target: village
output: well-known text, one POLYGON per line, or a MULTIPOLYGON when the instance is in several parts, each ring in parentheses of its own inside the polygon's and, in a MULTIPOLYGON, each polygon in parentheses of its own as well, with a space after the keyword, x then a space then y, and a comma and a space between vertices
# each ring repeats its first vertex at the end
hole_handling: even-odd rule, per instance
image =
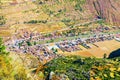
POLYGON ((120 0, 0 0, 0 80, 120 80, 120 0))
MULTIPOLYGON (((68 31, 65 35, 64 32, 65 32, 64 30, 62 34, 61 34, 56 31, 56 32, 51 33, 47 34, 43 34, 30 32, 26 30, 21 30, 24 34, 19 37, 13 38, 15 39, 11 41, 11 40, 6 42, 5 44, 7 48, 8 51, 10 51, 18 53, 30 54, 36 56, 41 61, 46 61, 46 62, 62 54, 59 53, 64 52, 69 52, 84 51, 84 49, 89 50, 93 48, 93 47, 92 47, 93 45, 94 47, 99 48, 99 46, 94 43, 101 42, 115 40, 118 42, 119 42, 118 39, 120 38, 120 34, 119 32, 115 33, 113 33, 101 34, 105 31, 109 31, 111 30, 107 27, 103 28, 104 27, 100 27, 98 28, 97 28, 90 32, 94 33, 94 35, 87 36, 83 37, 82 34, 77 35, 75 34, 80 32, 75 32, 75 29, 73 34, 73 31, 68 31), (91 44, 91 46, 89 44, 91 44), (80 47, 81 46, 83 47, 80 47)), ((113 28, 114 30, 118 30, 118 28, 113 28)), ((17 36, 16 33, 15 36, 17 36)))
MULTIPOLYGON (((68 7, 69 6, 65 7, 64 2, 63 4, 64 8, 61 7, 60 6, 58 10, 56 6, 52 7, 52 4, 50 7, 40 6, 43 4, 48 1, 44 1, 39 3, 39 8, 34 2, 37 0, 14 0, 13 2, 12 0, 8 6, 3 5, 4 10, 1 11, 7 13, 4 13, 4 16, 9 16, 7 21, 5 22, 10 22, 3 26, 9 26, 7 27, 2 27, 0 33, 3 37, 6 47, 8 51, 23 54, 30 54, 35 56, 41 61, 48 61, 60 55, 75 55, 86 56, 90 57, 91 56, 98 57, 102 57, 105 52, 109 55, 112 50, 113 52, 113 49, 109 50, 109 47, 106 48, 106 46, 109 46, 108 43, 112 43, 115 42, 115 45, 119 45, 120 37, 120 26, 110 26, 106 25, 103 23, 104 19, 103 19, 98 15, 94 15, 92 19, 83 18, 77 13, 76 12, 76 7, 75 5, 75 10, 68 7), (71 11, 67 13, 66 14, 66 10, 71 11), (103 43, 107 44, 101 46, 100 44, 105 44, 103 43), (13 15, 8 15, 8 14, 12 14, 13 15), (11 7, 10 11, 9 7, 11 7), (98 55, 100 51, 100 55, 98 55), (61 18, 59 16, 60 14, 61 18), (104 48, 102 47, 105 46, 104 48)), ((119 46, 114 48, 114 50, 118 48, 119 48, 119 46)), ((54 4, 54 3, 55 2, 51 3, 54 4)), ((91 15, 86 16, 87 17, 91 15)))

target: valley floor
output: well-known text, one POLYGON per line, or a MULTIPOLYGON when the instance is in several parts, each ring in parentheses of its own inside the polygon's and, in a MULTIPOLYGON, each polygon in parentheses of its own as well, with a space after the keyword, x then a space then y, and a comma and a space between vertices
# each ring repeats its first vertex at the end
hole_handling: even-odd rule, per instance
POLYGON ((97 42, 93 44, 87 44, 92 48, 88 49, 87 49, 80 45, 79 47, 83 50, 71 52, 65 52, 67 51, 64 52, 59 49, 58 52, 60 54, 68 56, 69 55, 78 55, 86 57, 90 57, 93 56, 99 58, 103 58, 103 55, 106 54, 108 55, 106 56, 109 56, 111 52, 120 48, 120 42, 119 42, 115 40, 111 40, 109 41, 97 42))

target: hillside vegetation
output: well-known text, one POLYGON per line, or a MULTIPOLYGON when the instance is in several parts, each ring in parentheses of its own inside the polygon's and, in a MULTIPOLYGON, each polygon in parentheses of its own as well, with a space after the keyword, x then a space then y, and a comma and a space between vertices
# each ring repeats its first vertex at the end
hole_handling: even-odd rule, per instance
POLYGON ((103 59, 101 58, 87 57, 89 58, 77 56, 61 56, 57 58, 56 58, 49 62, 45 64, 41 64, 36 58, 30 55, 19 54, 13 53, 8 53, 5 49, 5 45, 4 47, 1 37, 0 40, 0 79, 3 80, 39 80, 108 80, 106 79, 114 80, 118 80, 120 77, 120 62, 119 64, 120 58, 115 56, 117 58, 107 59, 105 54, 103 59))
MULTIPOLYGON (((45 53, 50 53, 41 48, 42 46, 37 46, 38 48, 40 47, 40 51, 36 48, 36 45, 47 45, 47 43, 53 43, 56 45, 57 42, 64 41, 68 39, 68 41, 75 39, 80 36, 80 38, 84 37, 91 37, 95 33, 103 33, 110 34, 119 33, 120 17, 120 0, 0 0, 0 37, 4 37, 0 39, 0 80, 119 80, 120 78, 120 53, 119 55, 120 50, 113 51, 109 56, 109 59, 106 58, 111 51, 119 47, 119 42, 115 40, 109 41, 100 40, 100 44, 98 38, 98 43, 94 44, 94 41, 89 42, 90 38, 88 41, 89 45, 94 48, 88 49, 89 46, 85 44, 80 45, 82 51, 82 47, 84 52, 74 51, 74 50, 69 52, 59 49, 58 50, 53 48, 51 49, 57 56, 52 60, 45 64, 39 61, 39 57, 43 57, 40 55, 36 57, 26 52, 29 49, 35 55, 40 53, 44 53, 44 56, 49 55, 41 60, 48 59, 52 56, 45 53), (18 46, 14 47, 15 46, 14 42, 20 41, 24 39, 21 43, 18 43, 20 50, 15 50, 13 49, 16 48, 18 49, 18 46), (10 46, 8 50, 13 50, 15 52, 7 52, 5 45, 4 47, 4 43, 10 46), (91 56, 95 55, 95 57, 87 57, 75 56, 79 54, 85 56, 91 56), (39 35, 33 39, 32 38, 32 34, 39 35), (22 52, 24 51, 26 54, 20 54, 20 51, 22 52), (23 50, 21 49, 25 47, 26 51, 23 50), (67 56, 63 56, 64 52, 67 56), (102 58, 94 58, 96 57, 104 57, 102 58), (56 36, 51 35, 55 33, 56 36), (73 56, 69 56, 67 54, 71 55, 75 55, 73 56), (58 39, 57 36, 61 36, 58 39), (60 54, 56 53, 60 51, 60 54), (32 40, 35 42, 33 44, 32 40), (29 38, 31 40, 30 43, 29 38), (103 29, 108 28, 105 30, 103 29)), ((71 43, 68 45, 68 43, 64 44, 70 46, 74 45, 71 43)), ((71 47, 71 49, 75 47, 71 47)))
POLYGON ((64 80, 110 80, 108 79, 112 80, 116 80, 120 79, 120 63, 114 59, 115 60, 107 59, 100 59, 91 57, 87 58, 85 58, 77 56, 70 56, 68 57, 61 57, 57 59, 55 59, 46 64, 47 68, 45 68, 45 74, 50 76, 51 73, 53 73, 55 74, 50 77, 54 78, 51 80, 54 80, 55 77, 59 79, 57 80, 62 80, 64 79, 60 79, 64 77, 62 75, 66 76, 66 79, 64 80))
POLYGON ((39 77, 38 74, 34 74, 36 73, 31 71, 35 70, 33 69, 38 67, 38 65, 40 65, 37 59, 34 57, 30 55, 25 55, 21 54, 11 53, 7 52, 4 45, 2 41, 2 38, 0 38, 0 80, 36 80, 42 79, 43 80, 43 77, 39 77), (34 79, 33 78, 34 75, 34 79), (32 62, 33 61, 35 62, 32 62))
POLYGON ((97 27, 102 25, 109 26, 119 26, 120 19, 119 16, 119 7, 120 1, 118 0, 106 0, 104 4, 104 1, 102 0, 37 0, 33 1, 23 0, 17 0, 19 1, 13 0, 7 1, 1 0, 0 4, 0 26, 4 27, 4 26, 8 28, 3 31, 0 32, 1 36, 7 35, 3 34, 5 32, 9 34, 6 36, 10 36, 12 34, 18 33, 21 29, 25 29, 29 31, 43 33, 52 32, 57 30, 61 30, 65 28, 70 28, 83 27, 86 29, 90 30, 91 28, 93 29, 97 27), (103 21, 96 21, 100 19, 103 21))

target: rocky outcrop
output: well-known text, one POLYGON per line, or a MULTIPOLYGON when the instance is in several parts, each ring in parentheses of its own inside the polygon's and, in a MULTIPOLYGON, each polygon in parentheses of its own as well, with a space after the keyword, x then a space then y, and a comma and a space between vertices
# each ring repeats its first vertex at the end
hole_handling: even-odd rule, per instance
MULTIPOLYGON (((69 1, 73 1, 74 4, 74 1, 77 5, 78 4, 83 6, 79 6, 84 9, 85 12, 86 10, 86 13, 90 13, 90 14, 89 16, 96 16, 94 17, 98 16, 96 17, 104 19, 107 23, 108 23, 112 25, 117 25, 115 26, 120 25, 120 0, 67 0, 67 1, 71 2, 69 1), (87 11, 92 11, 90 12, 87 11), (87 9, 86 7, 87 5, 87 9), (85 2, 87 3, 84 3, 85 2), (83 3, 85 4, 82 4, 83 3), (92 14, 91 13, 93 14, 91 15, 92 14)), ((52 0, 46 0, 48 1, 50 2, 48 3, 53 3, 56 1, 52 0)), ((57 0, 60 2, 64 2, 65 4, 66 0, 59 0, 57 0)), ((83 16, 85 15, 86 16, 88 17, 86 14, 83 13, 84 15, 82 15, 83 16)), ((82 13, 82 11, 81 13, 80 11, 81 15, 82 13)), ((46 1, 44 0, 42 0, 44 1, 46 1)), ((78 8, 78 5, 77 6, 78 8)))
POLYGON ((92 15, 96 15, 100 18, 105 19, 106 22, 111 24, 114 25, 120 25, 120 0, 87 0, 87 2, 89 6, 90 11, 94 14, 92 15))
MULTIPOLYGON (((74 11, 72 9, 76 7, 75 6, 78 8, 76 9, 79 10, 80 7, 81 12, 79 12, 81 15, 83 19, 90 19, 87 17, 95 16, 95 17, 97 16, 99 18, 105 19, 106 22, 113 25, 120 26, 120 0, 67 0, 67 1, 65 0, 11 0, 13 4, 20 3, 27 1, 36 1, 36 2, 38 1, 39 4, 43 4, 41 3, 53 5, 58 4, 59 1, 61 5, 61 3, 68 4, 68 3, 66 2, 71 2, 69 3, 73 2, 73 4, 72 4, 69 6, 67 5, 68 8, 70 8, 71 10, 71 13, 69 12, 68 12, 69 14, 73 13, 79 13, 77 12, 79 11, 74 11), (74 7, 73 6, 74 3, 74 7)), ((64 8, 66 8, 65 6, 61 6, 64 8)), ((79 17, 78 15, 77 17, 79 17)), ((76 14, 75 15, 76 17, 76 14)), ((94 17, 93 18, 94 20, 94 17)))

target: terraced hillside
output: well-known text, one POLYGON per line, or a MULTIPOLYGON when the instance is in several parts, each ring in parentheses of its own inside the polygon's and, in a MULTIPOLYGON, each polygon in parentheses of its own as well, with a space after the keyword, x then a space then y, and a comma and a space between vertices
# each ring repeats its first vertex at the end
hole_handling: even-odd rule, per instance
MULTIPOLYGON (((3 37, 5 41, 9 41, 9 40, 15 41, 16 39, 19 39, 22 38, 25 35, 25 32, 28 32, 28 33, 37 33, 37 34, 44 34, 49 36, 51 34, 55 33, 56 34, 59 36, 59 35, 63 35, 69 37, 69 35, 73 35, 73 39, 76 36, 81 36, 81 35, 78 34, 84 34, 82 36, 86 36, 87 33, 88 38, 90 36, 93 35, 95 33, 97 34, 96 28, 97 30, 99 30, 99 28, 103 27, 104 29, 109 28, 109 30, 106 30, 102 32, 106 34, 106 33, 109 34, 109 31, 110 33, 116 33, 119 32, 119 26, 115 26, 117 24, 118 25, 119 20, 118 19, 114 19, 114 21, 113 21, 113 18, 110 17, 107 17, 107 13, 112 16, 115 15, 116 16, 116 14, 113 13, 113 15, 111 15, 112 13, 111 12, 115 11, 112 8, 116 9, 116 13, 118 11, 118 14, 119 14, 119 8, 117 7, 117 4, 119 4, 118 0, 115 1, 114 0, 111 0, 109 2, 108 1, 105 1, 105 4, 102 4, 103 3, 102 0, 98 1, 89 1, 89 0, 56 0, 55 2, 54 0, 35 0, 35 1, 28 0, 9 0, 9 1, 4 1, 4 0, 1 0, 1 8, 0 8, 0 14, 2 15, 0 16, 0 36, 3 37), (104 5, 108 6, 105 8, 104 5), (114 24, 114 21, 117 22, 114 24), (114 30, 114 27, 113 26, 115 26, 115 30, 114 30), (107 5, 107 2, 108 2, 108 5, 107 5), (115 20, 118 20, 118 21, 115 21, 115 20), (115 31, 115 30, 118 30, 118 31, 115 31), (99 7, 98 5, 100 5, 99 7), (114 7, 113 5, 115 5, 114 7), (110 20, 109 18, 111 18, 110 20), (110 8, 107 8, 110 7, 110 8)), ((95 45, 101 46, 98 48, 98 47, 96 47, 93 44, 89 44, 89 46, 91 46, 91 49, 88 50, 88 49, 81 48, 81 46, 79 46, 80 48, 84 50, 79 52, 73 52, 73 54, 79 54, 83 56, 86 56, 84 53, 85 53, 87 54, 87 56, 92 56, 92 55, 97 57, 102 57, 104 53, 107 53, 109 55, 110 52, 116 49, 119 48, 119 42, 116 41, 111 41, 111 44, 110 45, 108 45, 109 41, 108 42, 106 42, 106 46, 104 48, 102 44, 102 42, 99 43, 95 43, 95 45), (99 50, 100 54, 96 54, 96 51, 99 50), (113 46, 109 47, 112 43, 115 42, 113 46)), ((60 40, 64 40, 64 38, 60 38, 60 40, 57 40, 56 39, 53 41, 54 44, 54 41, 60 41, 60 40)), ((51 41, 42 42, 44 44, 51 41)), ((60 52, 60 53, 67 54, 66 52, 60 52)), ((104 41, 103 44, 105 43, 104 41)), ((119 18, 119 16, 118 17, 119 18)))
POLYGON ((0 80, 120 80, 120 65, 119 61, 120 43, 120 0, 0 0, 0 80), (3 42, 2 40, 3 37, 3 42))
MULTIPOLYGON (((82 23, 94 21, 96 19, 102 19, 108 23, 106 24, 113 25, 118 25, 119 27, 119 0, 109 0, 111 1, 106 0, 104 4, 103 5, 103 0, 98 1, 80 0, 68 0, 70 1, 62 0, 56 0, 58 1, 50 0, 52 1, 46 0, 48 1, 42 0, 36 0, 33 2, 30 0, 29 1, 25 0, 9 0, 7 1, 1 0, 1 4, 0 15, 4 17, 5 18, 5 22, 2 20, 1 24, 5 23, 7 24, 1 25, 8 27, 9 30, 12 27, 12 32, 14 32, 22 28, 24 29, 25 28, 29 30, 43 32, 45 31, 39 28, 45 27, 44 28, 46 33, 47 29, 51 30, 50 31, 50 32, 56 30, 66 27, 67 27, 82 23), (106 5, 108 7, 103 7, 106 5), (15 26, 13 27, 11 26, 15 26)), ((94 26, 98 26, 98 24, 90 24, 89 27, 94 26)))

